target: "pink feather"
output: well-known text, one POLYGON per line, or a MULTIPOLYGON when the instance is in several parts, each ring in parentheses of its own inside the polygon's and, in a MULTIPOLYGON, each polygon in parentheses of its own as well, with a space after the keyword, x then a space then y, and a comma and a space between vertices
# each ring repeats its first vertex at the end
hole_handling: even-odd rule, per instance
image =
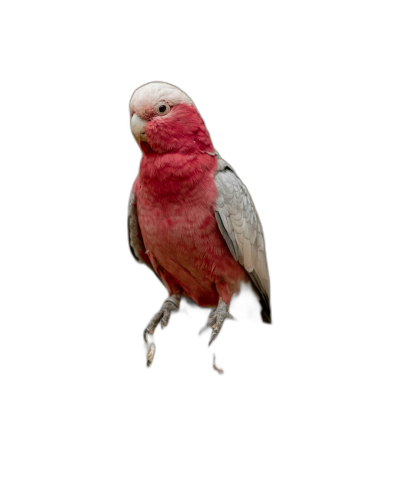
POLYGON ((241 265, 233 258, 219 229, 215 217, 215 204, 217 196, 217 190, 214 179, 217 166, 216 157, 209 154, 215 152, 211 140, 201 117, 194 106, 186 104, 177 104, 166 117, 150 119, 146 127, 147 142, 140 142, 143 153, 139 174, 134 185, 133 190, 136 200, 139 223, 147 255, 157 273, 171 294, 182 293, 191 298, 200 306, 216 306, 220 297, 229 305, 232 294, 238 291, 241 281, 247 280, 247 275, 241 265))

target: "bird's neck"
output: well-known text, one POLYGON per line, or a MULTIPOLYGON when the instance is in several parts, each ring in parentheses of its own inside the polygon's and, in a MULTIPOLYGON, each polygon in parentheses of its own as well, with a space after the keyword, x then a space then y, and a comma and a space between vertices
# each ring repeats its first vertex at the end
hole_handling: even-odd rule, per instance
POLYGON ((217 166, 217 161, 216 157, 205 152, 188 155, 180 152, 157 154, 144 154, 141 162, 139 175, 137 181, 138 186, 149 196, 173 199, 182 199, 186 196, 197 196, 197 193, 208 188, 211 182, 214 183, 214 177, 217 166))

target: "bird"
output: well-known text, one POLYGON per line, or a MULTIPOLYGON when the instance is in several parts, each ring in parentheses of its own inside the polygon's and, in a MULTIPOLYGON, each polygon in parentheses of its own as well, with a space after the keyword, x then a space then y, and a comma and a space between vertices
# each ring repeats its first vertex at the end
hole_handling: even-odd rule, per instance
POLYGON ((168 297, 144 330, 144 339, 153 334, 157 326, 166 327, 172 312, 179 310, 181 298, 185 297, 202 307, 212 308, 204 328, 211 328, 210 346, 220 333, 224 320, 232 317, 229 308, 232 296, 238 293, 242 282, 250 281, 259 298, 263 323, 271 323, 270 282, 263 229, 250 193, 233 168, 215 150, 205 123, 191 98, 179 88, 169 83, 156 81, 144 84, 134 91, 129 104, 131 131, 142 152, 139 172, 131 190, 128 207, 128 237, 131 253, 137 261, 146 265, 156 274, 168 291, 168 297))

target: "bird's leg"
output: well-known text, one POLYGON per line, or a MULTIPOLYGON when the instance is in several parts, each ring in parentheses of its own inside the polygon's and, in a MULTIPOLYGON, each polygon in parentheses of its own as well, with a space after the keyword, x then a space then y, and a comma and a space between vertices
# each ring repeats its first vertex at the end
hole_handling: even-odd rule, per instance
POLYGON ((212 333, 209 345, 213 342, 219 333, 221 329, 225 319, 228 318, 233 319, 232 315, 228 312, 229 305, 220 297, 217 308, 212 311, 209 316, 208 320, 206 324, 206 328, 211 326, 212 330, 212 333))
POLYGON ((149 341, 149 336, 152 338, 159 324, 162 331, 167 327, 171 316, 171 312, 178 312, 182 301, 182 295, 177 293, 166 299, 158 312, 153 316, 143 332, 143 338, 146 348, 147 348, 146 363, 147 368, 149 368, 153 362, 154 356, 156 349, 154 342, 149 341))

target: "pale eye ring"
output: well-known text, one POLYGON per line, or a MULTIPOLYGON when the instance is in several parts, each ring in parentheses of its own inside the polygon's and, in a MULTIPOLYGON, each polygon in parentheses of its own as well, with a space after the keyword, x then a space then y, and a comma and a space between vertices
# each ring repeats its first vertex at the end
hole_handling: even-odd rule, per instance
POLYGON ((155 107, 155 110, 157 114, 157 115, 161 116, 165 115, 170 111, 170 107, 167 103, 163 102, 159 102, 155 107))

